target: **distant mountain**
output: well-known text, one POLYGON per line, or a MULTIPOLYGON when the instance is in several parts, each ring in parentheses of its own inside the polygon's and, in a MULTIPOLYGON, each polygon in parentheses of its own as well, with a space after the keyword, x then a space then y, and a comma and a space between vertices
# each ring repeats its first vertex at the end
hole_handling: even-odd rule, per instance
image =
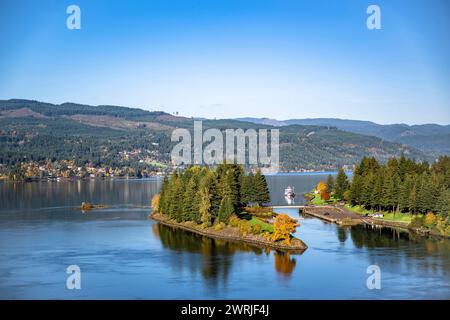
POLYGON ((327 118, 305 119, 291 119, 282 121, 273 119, 263 118, 240 118, 236 120, 252 122, 259 124, 263 124, 275 126, 286 126, 294 124, 305 125, 314 125, 330 127, 335 127, 338 129, 350 132, 378 137, 388 141, 401 143, 421 150, 425 152, 431 152, 435 154, 450 154, 450 125, 441 125, 433 124, 415 125, 397 124, 383 125, 368 121, 350 120, 327 118))
MULTIPOLYGON (((176 116, 160 111, 148 111, 137 108, 114 106, 93 106, 70 103, 64 103, 59 105, 35 101, 14 99, 15 100, 0 100, 0 164, 9 166, 30 160, 41 162, 47 159, 58 160, 71 159, 80 165, 88 163, 98 166, 144 166, 148 163, 159 162, 170 166, 170 153, 175 143, 171 141, 171 133, 176 128, 186 128, 192 131, 194 119, 176 116)), ((328 170, 356 163, 364 156, 374 156, 382 161, 402 153, 409 157, 419 160, 434 161, 434 155, 425 153, 415 148, 371 136, 344 131, 330 125, 310 123, 306 125, 287 123, 280 127, 280 159, 282 170, 286 171, 307 169, 328 170)), ((203 120, 203 128, 234 129, 260 129, 264 128, 271 129, 274 123, 256 124, 248 120, 220 119, 222 120, 203 120)))

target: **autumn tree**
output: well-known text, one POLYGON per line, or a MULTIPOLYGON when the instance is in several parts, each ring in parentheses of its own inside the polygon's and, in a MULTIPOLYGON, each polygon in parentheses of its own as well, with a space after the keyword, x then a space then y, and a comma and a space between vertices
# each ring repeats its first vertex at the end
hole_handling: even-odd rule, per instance
POLYGON ((273 239, 274 241, 283 240, 286 244, 290 244, 291 238, 291 233, 294 233, 295 231, 296 226, 298 226, 297 221, 285 214, 280 214, 275 218, 273 228, 274 226, 273 239))
POLYGON ((151 204, 151 205, 153 212, 158 212, 159 210, 160 198, 160 194, 156 194, 152 197, 151 204))
POLYGON ((327 184, 322 180, 320 181, 319 181, 316 188, 319 193, 323 191, 323 190, 327 190, 327 184))

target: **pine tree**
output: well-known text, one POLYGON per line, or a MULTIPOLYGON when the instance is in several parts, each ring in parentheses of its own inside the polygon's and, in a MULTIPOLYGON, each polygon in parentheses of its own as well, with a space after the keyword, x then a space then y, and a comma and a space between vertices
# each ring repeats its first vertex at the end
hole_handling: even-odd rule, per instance
POLYGON ((419 211, 419 212, 424 213, 424 214, 428 212, 434 204, 432 202, 433 197, 432 192, 431 181, 429 175, 425 173, 421 175, 420 180, 419 188, 417 194, 417 207, 419 211))
POLYGON ((351 185, 350 186, 350 201, 351 201, 353 205, 360 204, 362 203, 362 195, 363 191, 364 183, 363 177, 357 174, 354 174, 351 185))
POLYGON ((374 179, 375 183, 374 183, 371 195, 370 202, 372 209, 376 209, 380 210, 381 208, 382 189, 383 183, 383 178, 381 174, 377 174, 374 179))
POLYGON ((390 211, 390 210, 394 211, 394 196, 396 191, 395 188, 395 184, 393 174, 391 170, 382 170, 382 189, 380 201, 380 205, 386 209, 390 211))
POLYGON ((402 182, 400 187, 399 202, 399 209, 404 212, 410 210, 410 197, 412 190, 413 186, 413 182, 411 177, 409 174, 405 176, 403 183, 402 182))
POLYGON ((437 200, 436 209, 437 209, 437 213, 441 214, 445 218, 450 216, 450 190, 445 188, 444 187, 441 191, 437 200))
POLYGON ((195 221, 198 211, 198 207, 196 204, 197 197, 195 195, 198 188, 196 180, 193 176, 187 184, 187 186, 184 192, 183 198, 182 213, 179 219, 182 221, 195 221))
POLYGON ((222 199, 219 207, 218 216, 219 221, 224 223, 227 224, 231 215, 234 213, 234 210, 232 202, 229 196, 227 195, 222 199))
POLYGON ((200 189, 204 188, 208 191, 210 199, 211 205, 210 210, 212 220, 213 218, 214 220, 217 216, 220 203, 220 198, 218 193, 217 178, 215 173, 211 171, 208 171, 204 176, 200 183, 200 189))
POLYGON ((335 190, 335 194, 338 199, 344 199, 344 194, 345 192, 348 188, 348 180, 347 175, 346 175, 344 170, 341 168, 340 170, 339 168, 338 176, 337 174, 334 190, 335 190))
POLYGON ((255 196, 254 201, 258 203, 259 204, 266 203, 270 202, 270 196, 268 187, 267 182, 265 177, 262 173, 260 169, 258 169, 255 175, 254 180, 254 190, 255 196))
POLYGON ((166 176, 165 176, 162 184, 160 196, 159 207, 158 209, 161 214, 165 214, 167 210, 167 198, 169 183, 168 177, 166 176))
POLYGON ((327 190, 330 195, 334 190, 334 179, 332 175, 330 173, 327 178, 327 190))
POLYGON ((412 184, 411 193, 410 191, 409 200, 409 209, 413 214, 417 213, 418 209, 417 200, 418 182, 416 178, 414 178, 412 184))
POLYGON ((165 210, 164 210, 171 220, 175 217, 174 214, 174 207, 173 203, 174 195, 173 193, 175 188, 174 186, 177 179, 178 179, 178 175, 176 171, 174 172, 173 172, 170 180, 169 183, 165 197, 165 210))
POLYGON ((205 187, 200 189, 199 193, 199 197, 200 201, 199 208, 200 219, 203 225, 207 227, 211 226, 212 219, 211 212, 211 206, 210 195, 208 189, 205 187))
POLYGON ((250 203, 254 201, 254 188, 253 190, 254 182, 254 176, 252 172, 251 172, 247 175, 243 175, 241 178, 241 199, 243 206, 247 206, 250 203))

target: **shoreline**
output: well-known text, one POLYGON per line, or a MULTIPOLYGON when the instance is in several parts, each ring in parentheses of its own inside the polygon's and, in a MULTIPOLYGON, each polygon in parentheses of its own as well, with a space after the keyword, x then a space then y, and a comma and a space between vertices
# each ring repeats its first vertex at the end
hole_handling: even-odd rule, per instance
POLYGON ((340 226, 349 226, 361 224, 374 225, 384 227, 401 229, 415 234, 421 236, 430 236, 435 238, 448 239, 449 237, 427 230, 416 228, 410 228, 408 222, 392 221, 388 221, 377 218, 362 216, 356 213, 349 211, 342 207, 330 205, 313 205, 309 204, 303 209, 303 213, 340 226))
MULTIPOLYGON (((46 176, 41 178, 37 177, 27 178, 18 180, 14 180, 10 179, 5 176, 0 177, 0 182, 39 182, 46 181, 50 182, 65 181, 78 181, 101 180, 108 180, 119 179, 130 180, 151 179, 157 177, 161 177, 170 176, 170 173, 155 173, 146 177, 142 177, 130 176, 129 177, 123 176, 110 176, 82 177, 74 176, 68 177, 58 176, 50 177, 46 176)), ((264 175, 271 176, 278 175, 282 176, 295 175, 312 175, 333 174, 337 174, 337 171, 323 171, 320 170, 316 171, 282 171, 274 173, 268 173, 264 175)))
POLYGON ((214 230, 214 227, 210 227, 202 229, 191 222, 185 222, 179 223, 173 220, 167 218, 158 213, 152 213, 148 217, 164 225, 181 229, 211 238, 235 242, 244 243, 262 248, 268 248, 276 250, 293 252, 296 253, 303 253, 308 247, 303 241, 297 238, 293 238, 291 241, 297 243, 291 245, 273 242, 260 236, 249 234, 251 235, 239 236, 237 228, 226 227, 222 230, 214 230), (232 231, 229 233, 223 232, 225 231, 232 231))

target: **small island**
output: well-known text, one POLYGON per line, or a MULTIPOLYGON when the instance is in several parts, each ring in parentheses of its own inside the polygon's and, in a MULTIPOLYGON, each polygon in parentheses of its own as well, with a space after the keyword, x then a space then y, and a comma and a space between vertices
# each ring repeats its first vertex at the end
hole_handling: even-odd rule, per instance
POLYGON ((259 169, 256 174, 250 173, 245 175, 243 166, 233 164, 220 164, 215 171, 207 167, 192 166, 181 172, 174 171, 170 179, 165 176, 160 193, 154 196, 152 200, 152 213, 150 217, 162 224, 183 229, 206 236, 236 242, 244 242, 260 247, 286 251, 303 251, 308 248, 301 240, 292 236, 298 224, 296 220, 285 214, 277 214, 273 212, 271 207, 265 206, 270 200, 266 179, 259 169))

